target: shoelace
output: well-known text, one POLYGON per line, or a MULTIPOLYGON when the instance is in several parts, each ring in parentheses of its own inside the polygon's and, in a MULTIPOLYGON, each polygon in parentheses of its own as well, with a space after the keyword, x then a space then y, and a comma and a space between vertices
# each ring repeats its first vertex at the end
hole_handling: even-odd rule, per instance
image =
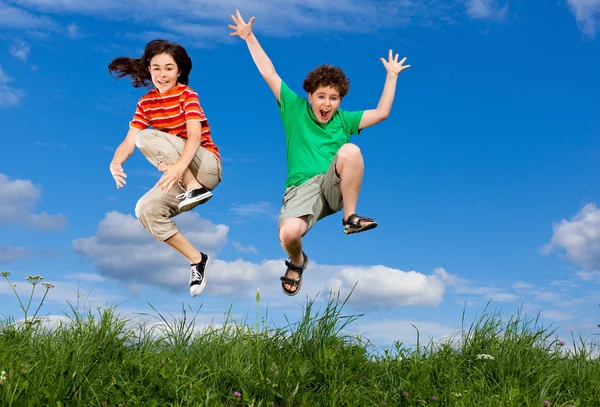
POLYGON ((192 266, 191 268, 192 282, 201 282, 202 278, 201 274, 200 274, 196 268, 192 266))
POLYGON ((180 194, 176 195, 177 200, 178 199, 183 200, 190 197, 191 195, 191 191, 186 191, 181 184, 182 183, 178 183, 179 186, 184 192, 180 194))

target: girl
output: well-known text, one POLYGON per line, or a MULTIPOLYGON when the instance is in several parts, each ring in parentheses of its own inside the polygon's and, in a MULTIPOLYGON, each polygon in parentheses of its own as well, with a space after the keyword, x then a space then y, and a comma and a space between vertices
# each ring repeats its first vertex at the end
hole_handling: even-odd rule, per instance
POLYGON ((118 189, 124 187, 127 177, 121 166, 132 154, 136 146, 149 161, 163 174, 154 187, 136 202, 135 213, 140 222, 157 241, 164 242, 182 254, 191 264, 189 284, 191 296, 198 296, 206 286, 206 271, 210 262, 210 257, 196 249, 182 234, 171 218, 209 200, 212 196, 212 191, 222 180, 222 168, 219 150, 212 140, 209 124, 200 104, 197 93, 188 86, 188 79, 192 66, 190 57, 182 46, 165 40, 155 40, 148 43, 140 59, 119 57, 110 62, 108 68, 110 73, 118 79, 129 75, 135 88, 153 84, 154 88, 140 98, 128 132, 124 140, 118 147, 110 164, 110 170, 118 189), (182 192, 173 187, 177 183, 182 192))

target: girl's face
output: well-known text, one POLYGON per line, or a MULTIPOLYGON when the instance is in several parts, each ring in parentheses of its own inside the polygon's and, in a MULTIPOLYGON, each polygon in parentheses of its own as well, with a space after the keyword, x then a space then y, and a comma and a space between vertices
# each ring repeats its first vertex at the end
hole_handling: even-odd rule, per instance
POLYGON ((167 54, 157 54, 151 59, 149 69, 151 75, 152 81, 154 85, 160 93, 165 93, 174 88, 177 84, 180 73, 177 64, 171 55, 167 54))

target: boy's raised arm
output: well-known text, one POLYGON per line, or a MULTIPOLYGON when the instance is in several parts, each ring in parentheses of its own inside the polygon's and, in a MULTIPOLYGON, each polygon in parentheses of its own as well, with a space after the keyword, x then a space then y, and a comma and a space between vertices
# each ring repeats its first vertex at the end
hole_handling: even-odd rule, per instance
POLYGON ((383 90, 378 104, 375 109, 365 110, 358 128, 363 129, 367 127, 372 126, 386 119, 390 113, 395 94, 396 85, 398 76, 401 71, 410 67, 410 65, 402 65, 406 61, 406 57, 399 61, 398 60, 398 54, 392 59, 392 51, 390 48, 388 60, 380 58, 387 72, 383 90))
POLYGON ((259 71, 276 97, 279 103, 280 97, 281 79, 275 70, 274 66, 271 61, 262 48, 252 31, 252 25, 255 17, 251 17, 246 24, 239 11, 236 8, 236 16, 230 15, 235 25, 229 24, 228 27, 235 31, 230 33, 231 36, 238 36, 246 41, 248 47, 252 57, 259 71))

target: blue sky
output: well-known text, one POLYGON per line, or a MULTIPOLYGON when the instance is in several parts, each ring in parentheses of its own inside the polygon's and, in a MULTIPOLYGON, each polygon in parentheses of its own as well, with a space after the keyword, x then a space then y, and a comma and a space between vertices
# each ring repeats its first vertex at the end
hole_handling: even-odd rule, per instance
MULTIPOLYGON (((597 178, 600 158, 600 124, 595 101, 600 90, 598 30, 600 0, 573 0, 538 3, 519 1, 507 3, 493 0, 411 1, 341 0, 335 3, 306 0, 233 2, 198 0, 171 4, 167 13, 160 2, 0 0, 0 114, 3 119, 3 158, 0 170, 0 269, 10 271, 20 293, 26 292, 25 276, 39 274, 56 286, 50 291, 44 312, 58 316, 81 293, 89 293, 90 305, 117 303, 126 317, 149 311, 148 301, 160 311, 177 313, 183 305, 202 306, 199 322, 220 321, 230 305, 237 319, 253 313, 256 289, 261 289, 260 311, 278 325, 298 317, 307 296, 323 303, 329 290, 347 292, 358 282, 346 312, 365 314, 353 327, 382 346, 398 340, 411 344, 416 341, 413 323, 424 337, 441 338, 458 330, 464 308, 468 322, 491 301, 490 307, 510 316, 519 308, 558 328, 559 335, 569 342, 572 333, 589 338, 600 321, 600 191, 597 178), (350 110, 376 107, 386 73, 379 59, 391 48, 408 59, 411 68, 401 73, 391 117, 352 140, 361 147, 367 167, 358 212, 377 219, 380 227, 363 234, 344 236, 339 214, 320 221, 305 239, 305 250, 311 259, 300 295, 289 298, 281 292, 278 278, 285 270, 285 255, 277 241, 276 223, 286 174, 283 130, 274 98, 257 71, 242 40, 228 36, 229 15, 239 6, 244 17, 256 16, 255 32, 283 80, 300 94, 305 73, 324 62, 340 65, 351 79, 351 88, 341 107, 350 110), (138 99, 146 91, 109 77, 107 65, 114 56, 139 56, 146 42, 155 38, 171 38, 186 47, 194 63, 189 85, 198 92, 224 160, 224 180, 208 203, 176 219, 196 246, 215 255, 203 296, 192 299, 187 292, 188 264, 164 244, 155 243, 133 216, 135 202, 158 180, 158 173, 137 150, 124 167, 129 176, 126 188, 117 191, 108 168, 114 150, 125 136, 138 99)), ((0 283, 1 314, 19 316, 19 307, 6 283, 0 283)))

